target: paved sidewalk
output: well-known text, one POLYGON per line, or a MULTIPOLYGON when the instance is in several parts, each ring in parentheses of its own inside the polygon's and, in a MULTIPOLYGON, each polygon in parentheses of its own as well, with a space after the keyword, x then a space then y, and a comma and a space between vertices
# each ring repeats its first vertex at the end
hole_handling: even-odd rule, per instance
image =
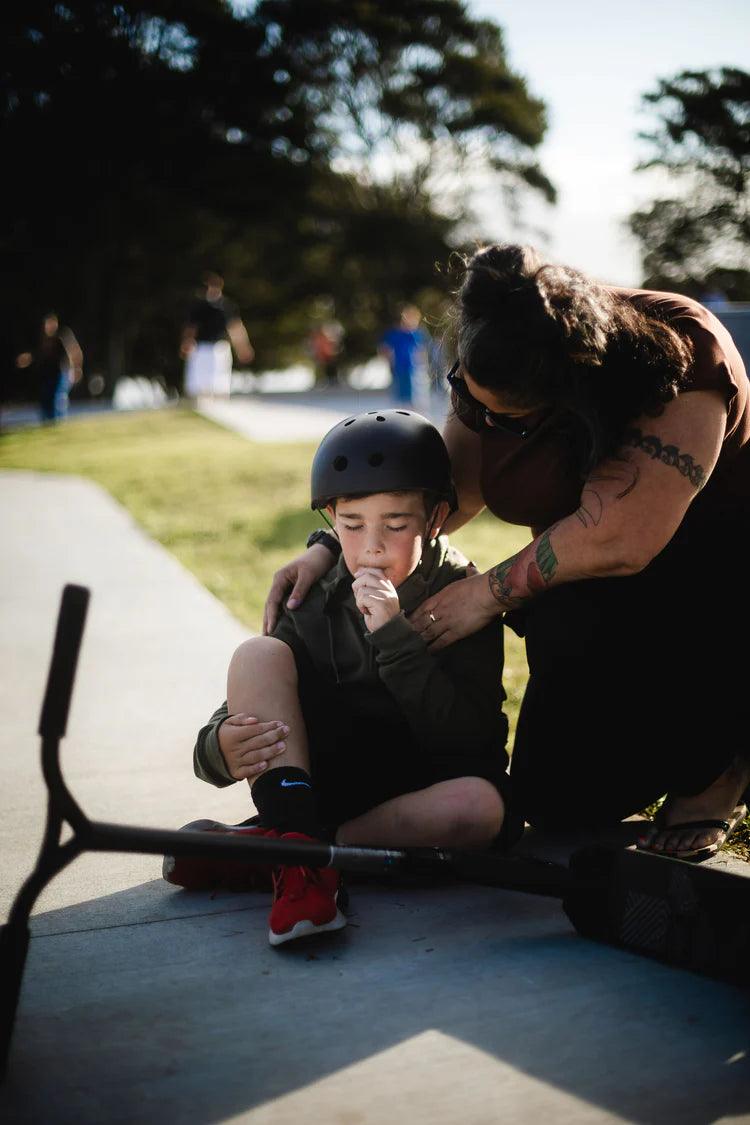
MULTIPOLYGON (((37 903, 7 1080, 0 1092, 0 1120, 11 1125, 229 1125, 390 1125, 395 1121, 441 1125, 638 1123, 657 1125, 750 1122, 749 992, 586 941, 575 933, 555 900, 478 887, 424 888, 354 886, 348 928, 315 944, 273 951, 266 943, 268 903, 263 895, 187 894, 165 884, 153 856, 85 854, 52 881, 37 903)), ((72 791, 92 819, 172 828, 201 815, 236 821, 248 813, 243 787, 217 791, 193 779, 189 757, 196 730, 222 696, 225 664, 246 632, 208 592, 98 487, 75 478, 0 472, 3 547, 0 559, 0 699, 3 721, 0 755, 0 879, 4 914, 34 861, 43 827, 44 799, 35 734, 61 589, 67 581, 91 586, 92 599, 62 761, 72 791)))
MULTIPOLYGON (((255 441, 294 441, 301 440, 318 441, 340 420, 352 414, 374 410, 391 409, 395 407, 388 390, 367 390, 357 391, 349 388, 317 390, 312 392, 234 396, 227 400, 199 400, 198 409, 205 416, 255 441)), ((434 390, 429 397, 410 408, 422 413, 441 429, 448 409, 448 397, 434 390)))
MULTIPOLYGON (((389 389, 357 389, 345 385, 335 388, 326 388, 304 391, 281 391, 257 393, 233 393, 230 399, 199 399, 197 409, 207 417, 257 442, 298 441, 302 440, 317 441, 338 421, 354 413, 395 407, 389 389)), ((31 403, 12 403, 0 408, 0 432, 39 427, 38 407, 31 403)), ((448 407, 448 396, 435 388, 412 407, 432 420, 438 427, 442 427, 448 407)), ((102 403, 72 400, 69 412, 70 418, 115 410, 126 410, 127 396, 121 395, 118 401, 102 403)), ((173 400, 153 404, 155 408, 168 409, 175 405, 173 400)))

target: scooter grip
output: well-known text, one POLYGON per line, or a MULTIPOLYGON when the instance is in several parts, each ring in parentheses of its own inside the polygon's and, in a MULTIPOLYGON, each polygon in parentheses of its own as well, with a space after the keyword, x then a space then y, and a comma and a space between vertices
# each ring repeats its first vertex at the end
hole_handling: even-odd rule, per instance
POLYGON ((63 590, 46 689, 40 717, 38 732, 42 738, 61 738, 66 732, 67 721, 78 657, 90 595, 89 589, 68 583, 63 590))

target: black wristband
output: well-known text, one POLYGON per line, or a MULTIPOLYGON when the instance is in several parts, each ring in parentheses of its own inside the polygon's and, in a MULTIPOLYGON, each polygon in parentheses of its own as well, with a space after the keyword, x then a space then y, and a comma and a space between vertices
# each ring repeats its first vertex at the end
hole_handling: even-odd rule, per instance
POLYGON ((337 538, 324 529, 317 529, 311 533, 306 542, 307 548, 319 543, 324 546, 333 554, 334 558, 338 559, 341 553, 341 544, 337 538))

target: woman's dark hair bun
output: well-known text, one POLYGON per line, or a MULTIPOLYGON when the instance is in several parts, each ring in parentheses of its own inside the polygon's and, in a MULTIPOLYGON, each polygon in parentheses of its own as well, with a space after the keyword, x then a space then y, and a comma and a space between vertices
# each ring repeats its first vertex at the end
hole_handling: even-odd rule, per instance
POLYGON ((511 300, 524 296, 532 299, 536 297, 535 272, 541 262, 533 249, 515 245, 501 246, 495 245, 479 251, 467 262, 465 281, 461 291, 462 308, 470 315, 481 317, 492 317, 500 313, 500 306, 511 300))
POLYGON ((462 312, 469 319, 502 320, 511 334, 517 329, 559 350, 559 358, 594 367, 602 362, 612 324, 613 302, 604 290, 578 271, 564 266, 546 263, 533 247, 508 244, 488 247, 477 252, 467 264, 466 275, 460 296, 462 312))

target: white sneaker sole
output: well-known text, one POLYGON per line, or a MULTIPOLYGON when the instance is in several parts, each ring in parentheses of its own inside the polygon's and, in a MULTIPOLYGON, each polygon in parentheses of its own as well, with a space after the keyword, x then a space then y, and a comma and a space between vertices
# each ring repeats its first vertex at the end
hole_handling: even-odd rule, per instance
POLYGON ((278 934, 269 929, 268 939, 271 946, 278 946, 289 941, 320 933, 339 930, 345 927, 347 923, 346 917, 337 909, 336 915, 330 922, 318 925, 308 920, 301 920, 290 930, 284 933, 278 934))

